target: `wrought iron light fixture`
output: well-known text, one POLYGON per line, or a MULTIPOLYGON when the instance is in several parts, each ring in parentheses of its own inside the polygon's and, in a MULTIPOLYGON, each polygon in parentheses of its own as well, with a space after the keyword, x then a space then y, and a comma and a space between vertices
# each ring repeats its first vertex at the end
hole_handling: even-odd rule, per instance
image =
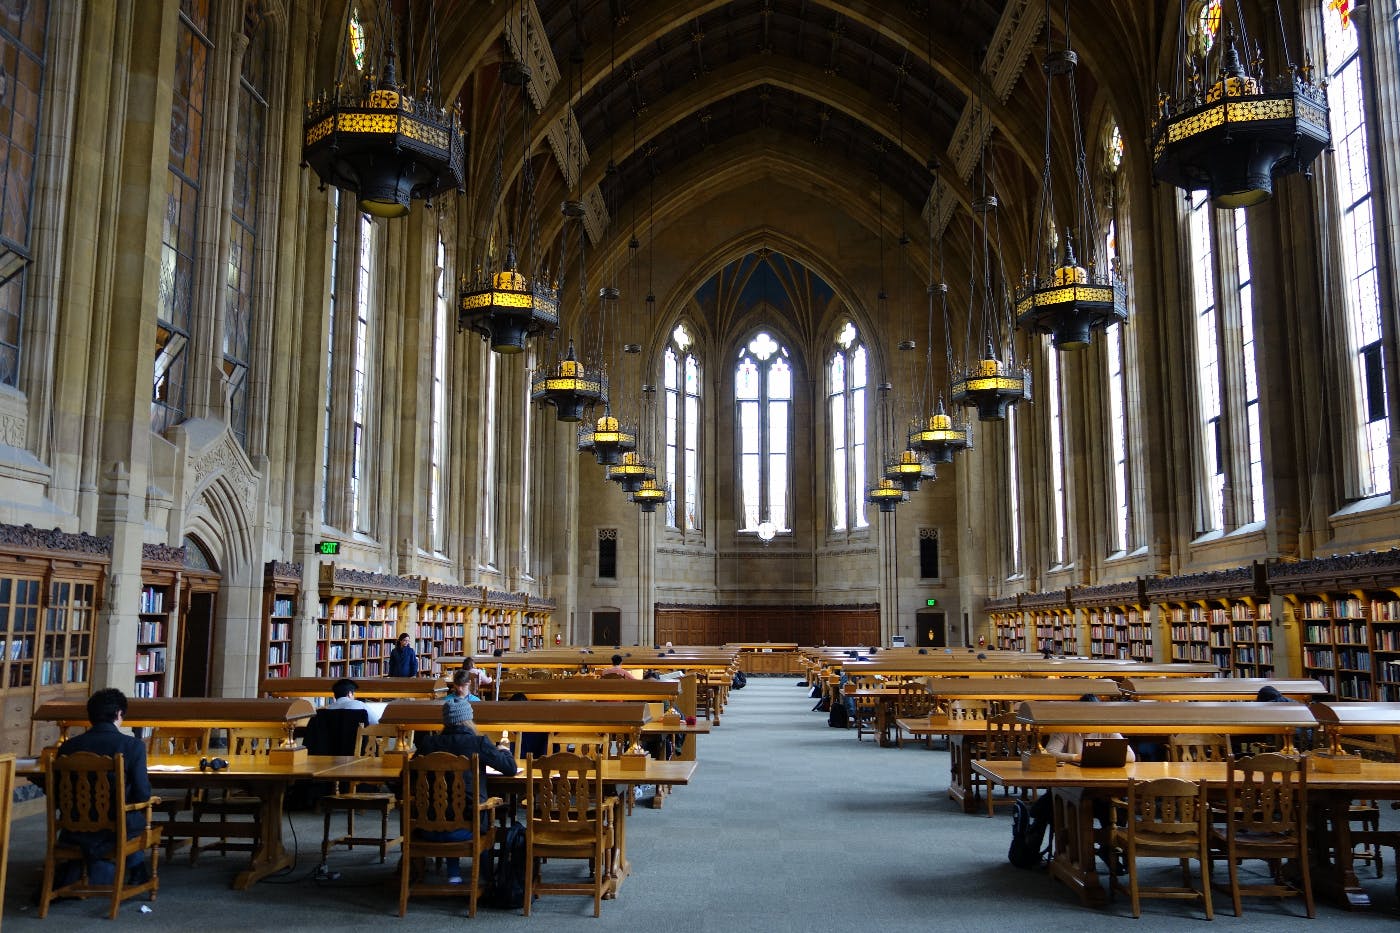
POLYGON ((558 328, 559 291, 557 284, 551 284, 541 278, 530 278, 519 272, 515 243, 508 243, 501 270, 470 282, 464 278, 459 296, 458 331, 470 329, 488 339, 492 351, 504 354, 515 354, 523 351, 527 338, 558 328))
POLYGON ((925 461, 920 452, 908 447, 897 456, 887 460, 884 472, 884 477, 899 484, 906 492, 916 492, 923 481, 932 481, 937 479, 936 469, 925 461))
MULTIPOLYGON (((1089 345, 1092 332, 1127 320, 1126 289, 1110 265, 1098 261, 1100 225, 1086 157, 1075 74, 1078 58, 1070 46, 1069 5, 1066 1, 1062 48, 1053 48, 1054 31, 1047 27, 1045 56, 1042 66, 1046 79, 1044 154, 1038 207, 1033 235, 1035 269, 1024 275, 1016 295, 1017 325, 1031 333, 1050 333, 1056 350, 1083 349, 1089 345), (1068 99, 1067 111, 1074 189, 1068 202, 1056 198, 1052 142, 1055 126, 1055 89, 1058 78, 1064 78, 1068 99), (1071 204, 1070 223, 1064 225, 1063 252, 1043 242, 1056 225, 1056 205, 1071 204), (1081 266, 1074 252, 1073 238, 1076 231, 1084 241, 1086 266, 1081 266)), ((1047 0, 1046 23, 1050 21, 1047 0)))
POLYGON ((558 421, 573 423, 581 421, 585 410, 607 396, 607 375, 596 368, 586 366, 575 358, 573 342, 570 341, 566 357, 536 372, 532 381, 532 400, 554 405, 558 421))
POLYGON ((631 500, 639 505, 641 513, 653 513, 658 505, 664 504, 669 499, 669 494, 664 485, 660 485, 654 478, 643 481, 640 487, 630 495, 631 500))
POLYGON ((878 506, 881 513, 891 513, 895 511, 897 505, 908 500, 908 494, 900 484, 893 480, 886 478, 867 491, 867 501, 878 506))
POLYGON ((577 447, 580 452, 588 452, 593 454, 597 463, 602 466, 613 466, 619 464, 624 453, 635 450, 637 439, 635 433, 624 427, 617 418, 613 416, 608 409, 593 425, 581 427, 579 431, 577 447))
MULTIPOLYGON (((365 32, 353 17, 344 38, 335 86, 306 102, 303 159, 324 183, 354 194, 360 210, 378 217, 392 218, 407 215, 412 200, 425 200, 454 189, 461 190, 464 184, 464 139, 457 107, 439 99, 435 4, 430 4, 425 33, 430 49, 416 95, 397 76, 392 4, 385 4, 374 39, 375 53, 367 54, 365 32)), ((411 48, 418 38, 413 29, 411 3, 405 46, 411 48)))
POLYGON ((1223 3, 1207 2, 1195 23, 1188 22, 1186 0, 1181 0, 1176 74, 1171 92, 1159 92, 1151 133, 1154 178, 1190 192, 1205 189, 1215 207, 1225 209, 1252 206, 1271 198, 1274 178, 1299 173, 1310 176, 1312 162, 1330 143, 1327 99, 1325 89, 1315 82, 1310 56, 1297 66, 1287 52, 1286 35, 1280 35, 1287 66, 1282 74, 1267 78, 1258 44, 1250 42, 1238 2, 1222 43, 1216 41, 1223 16, 1223 3), (1242 43, 1249 60, 1242 60, 1237 43, 1242 43))
POLYGON ((637 451, 628 451, 623 454, 620 462, 607 471, 607 478, 611 481, 618 483, 626 493, 631 494, 640 489, 646 480, 656 481, 656 468, 637 451))
POLYGON ((973 448, 973 431, 970 421, 955 422, 947 413, 941 395, 935 412, 922 423, 916 423, 908 433, 908 444, 910 449, 922 452, 931 464, 946 464, 952 462, 956 452, 973 448))

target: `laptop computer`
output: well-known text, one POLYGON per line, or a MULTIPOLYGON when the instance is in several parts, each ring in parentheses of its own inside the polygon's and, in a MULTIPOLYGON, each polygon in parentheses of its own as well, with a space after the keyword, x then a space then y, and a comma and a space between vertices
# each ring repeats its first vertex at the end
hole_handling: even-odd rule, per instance
POLYGON ((1079 765, 1086 768, 1121 768, 1126 765, 1128 742, 1127 738, 1085 738, 1079 765))

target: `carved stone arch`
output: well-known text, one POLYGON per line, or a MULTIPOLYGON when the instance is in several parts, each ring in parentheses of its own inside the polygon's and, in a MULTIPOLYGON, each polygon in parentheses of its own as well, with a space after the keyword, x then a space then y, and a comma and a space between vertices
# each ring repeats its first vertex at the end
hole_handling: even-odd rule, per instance
POLYGON ((177 426, 178 437, 186 459, 183 488, 178 503, 182 519, 179 535, 197 534, 223 569, 226 579, 231 575, 241 578, 251 573, 255 538, 253 512, 260 500, 260 478, 231 431, 224 424, 205 419, 196 419, 177 426))
POLYGON ((250 571, 253 545, 251 518, 248 512, 248 506, 238 489, 238 484, 229 476, 219 475, 205 486, 187 510, 182 535, 196 538, 223 573, 241 579, 250 571))

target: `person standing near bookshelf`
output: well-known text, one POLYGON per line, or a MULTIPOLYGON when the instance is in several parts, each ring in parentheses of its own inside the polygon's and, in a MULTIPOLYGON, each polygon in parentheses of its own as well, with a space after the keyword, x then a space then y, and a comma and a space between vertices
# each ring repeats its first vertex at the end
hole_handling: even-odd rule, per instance
POLYGON ((418 661, 415 649, 411 646, 411 639, 408 632, 403 632, 398 637, 397 646, 390 652, 388 666, 388 676, 395 677, 413 677, 418 675, 418 661))

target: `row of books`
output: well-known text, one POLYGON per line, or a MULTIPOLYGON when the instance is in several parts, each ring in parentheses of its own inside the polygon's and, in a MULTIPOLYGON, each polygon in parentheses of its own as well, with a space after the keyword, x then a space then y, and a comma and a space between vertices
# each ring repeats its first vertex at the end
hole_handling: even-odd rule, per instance
POLYGON ((159 614, 164 612, 165 589, 156 587, 146 587, 141 590, 140 607, 140 614, 159 614))

